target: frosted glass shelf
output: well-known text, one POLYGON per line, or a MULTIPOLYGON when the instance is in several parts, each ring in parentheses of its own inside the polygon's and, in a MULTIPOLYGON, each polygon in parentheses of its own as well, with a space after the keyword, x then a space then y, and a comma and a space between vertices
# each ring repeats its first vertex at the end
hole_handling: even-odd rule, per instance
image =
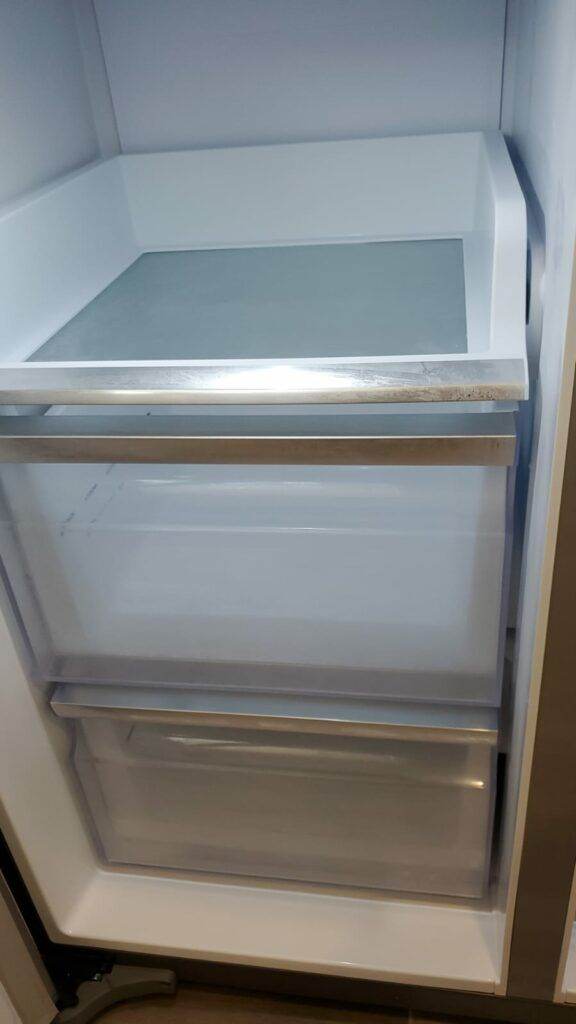
POLYGON ((268 247, 144 254, 33 355, 34 360, 55 361, 307 358, 311 357, 365 357, 449 354, 467 352, 463 247, 461 239, 434 239, 417 241, 268 247))

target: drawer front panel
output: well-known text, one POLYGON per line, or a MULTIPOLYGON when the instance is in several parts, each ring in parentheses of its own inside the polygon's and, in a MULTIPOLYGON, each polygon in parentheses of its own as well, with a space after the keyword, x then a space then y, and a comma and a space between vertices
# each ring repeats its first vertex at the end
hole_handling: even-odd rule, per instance
POLYGON ((437 742, 433 740, 396 740, 280 734, 265 730, 209 728, 89 719, 78 722, 75 761, 106 858, 112 862, 279 879, 471 897, 482 896, 486 881, 492 810, 494 747, 490 742, 437 742))

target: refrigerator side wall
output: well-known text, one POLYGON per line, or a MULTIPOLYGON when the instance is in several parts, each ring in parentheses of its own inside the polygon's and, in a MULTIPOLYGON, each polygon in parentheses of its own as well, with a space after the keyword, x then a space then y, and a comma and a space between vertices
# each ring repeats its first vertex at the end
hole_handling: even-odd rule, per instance
POLYGON ((0 112, 0 129, 2 137, 10 142, 3 149, 2 165, 0 169, 0 203, 12 202, 19 196, 87 163, 101 155, 87 83, 73 5, 64 0, 44 0, 44 3, 10 3, 2 5, 0 13, 0 88, 3 106, 0 112))
MULTIPOLYGON (((525 823, 544 653, 576 353, 576 333, 568 320, 573 285, 572 277, 576 219, 576 190, 574 178, 576 147, 574 92, 576 85, 576 7, 568 0, 551 5, 544 0, 514 0, 509 4, 504 82, 502 126, 516 155, 517 166, 537 220, 541 220, 545 239, 546 265, 543 324, 539 364, 533 366, 534 433, 523 570, 521 584, 519 629, 514 672, 513 726, 509 761, 500 893, 501 907, 505 914, 504 949, 509 949, 525 823)), ((506 975, 501 980, 501 992, 506 991, 506 975)))

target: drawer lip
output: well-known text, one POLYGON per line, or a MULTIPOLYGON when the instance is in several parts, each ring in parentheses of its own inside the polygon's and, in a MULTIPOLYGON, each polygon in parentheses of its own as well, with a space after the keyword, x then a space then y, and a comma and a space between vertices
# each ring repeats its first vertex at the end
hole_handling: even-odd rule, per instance
POLYGON ((496 745, 498 734, 498 713, 496 708, 473 705, 445 705, 440 703, 341 697, 324 697, 265 693, 233 693, 229 690, 164 688, 58 683, 51 698, 51 708, 58 717, 75 719, 100 718, 163 724, 193 725, 199 727, 258 729, 274 731, 448 743, 496 745))

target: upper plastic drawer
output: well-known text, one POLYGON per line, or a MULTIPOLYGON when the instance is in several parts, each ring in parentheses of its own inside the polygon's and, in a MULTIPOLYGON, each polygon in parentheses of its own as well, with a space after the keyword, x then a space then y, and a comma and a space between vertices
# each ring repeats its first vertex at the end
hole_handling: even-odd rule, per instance
POLYGON ((526 241, 524 202, 503 139, 497 134, 462 134, 119 157, 96 164, 33 196, 0 217, 0 299, 4 312, 0 335, 0 401, 6 403, 129 404, 498 401, 526 398, 527 383, 524 332, 526 241))
POLYGON ((67 680, 171 683, 298 692, 333 692, 497 703, 499 698, 503 584, 507 522, 508 470, 503 466, 366 466, 87 464, 9 465, 2 468, 2 556, 28 632, 46 675, 67 680))

